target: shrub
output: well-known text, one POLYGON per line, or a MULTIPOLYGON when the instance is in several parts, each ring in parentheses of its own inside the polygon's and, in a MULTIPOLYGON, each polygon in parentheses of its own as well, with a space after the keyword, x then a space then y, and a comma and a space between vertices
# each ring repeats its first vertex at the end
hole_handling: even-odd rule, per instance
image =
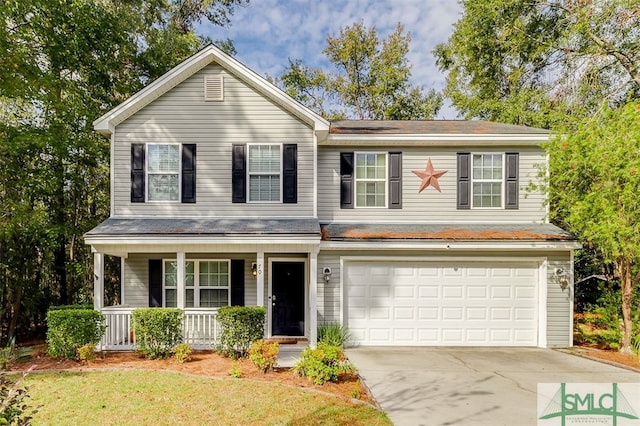
POLYGON ((85 362, 94 360, 96 358, 95 347, 93 344, 89 343, 78 348, 77 353, 77 358, 81 361, 85 362))
POLYGON ((242 377, 242 373, 238 364, 236 363, 238 362, 234 362, 229 372, 229 375, 234 378, 240 378, 242 377))
POLYGON ((29 410, 29 406, 24 401, 27 396, 28 388, 22 386, 22 382, 26 376, 34 367, 23 373, 22 377, 15 381, 11 379, 4 374, 0 375, 0 425, 4 424, 11 425, 29 425, 33 414, 37 413, 37 409, 29 410))
POLYGON ((175 360, 179 363, 183 363, 191 359, 192 349, 190 345, 186 343, 183 343, 176 346, 173 350, 173 356, 175 360))
POLYGON ((300 376, 305 377, 311 380, 316 384, 321 385, 328 381, 337 382, 340 374, 353 372, 354 370, 352 366, 345 357, 341 347, 329 345, 323 342, 319 342, 316 349, 306 348, 301 354, 301 359, 293 369, 300 376))
POLYGON ((350 334, 347 327, 342 325, 338 323, 326 323, 318 327, 318 341, 323 342, 329 345, 334 346, 344 347, 346 342, 350 339, 350 334))
POLYGON ((50 310, 92 310, 94 306, 88 305, 82 305, 76 304, 78 305, 64 305, 50 306, 49 309, 50 310))
POLYGON ((139 308, 132 311, 133 331, 135 335, 136 349, 150 359, 166 358, 171 355, 173 348, 182 342, 182 321, 184 315, 182 309, 172 308, 139 308))
POLYGON ((252 344, 248 352, 249 358, 259 371, 266 373, 272 370, 276 363, 279 351, 279 346, 278 342, 271 342, 260 339, 252 344))
POLYGON ((103 316, 99 312, 92 309, 66 308, 58 307, 56 309, 48 310, 46 318, 48 327, 47 334, 47 353, 52 356, 61 356, 71 360, 76 358, 78 348, 84 345, 89 344, 95 345, 99 343, 106 329, 105 320, 103 316))
POLYGON ((265 307, 241 307, 237 306, 231 307, 220 307, 217 313, 217 319, 220 325, 220 337, 219 348, 224 355, 236 359, 246 356, 248 350, 253 342, 263 337, 266 311, 265 307))

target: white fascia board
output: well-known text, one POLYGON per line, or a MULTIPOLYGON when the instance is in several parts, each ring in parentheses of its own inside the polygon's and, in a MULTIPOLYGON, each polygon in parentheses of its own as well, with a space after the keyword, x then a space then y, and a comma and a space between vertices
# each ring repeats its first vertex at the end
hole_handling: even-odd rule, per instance
POLYGON ((95 130, 106 136, 112 133, 114 127, 168 91, 212 62, 216 62, 228 70, 235 76, 239 77, 278 104, 305 122, 313 126, 314 130, 321 136, 328 133, 330 123, 319 115, 294 100, 281 90, 238 61, 223 52, 211 44, 181 63, 125 101, 93 122, 95 130))
POLYGON ((324 241, 320 243, 320 250, 356 250, 363 251, 386 250, 410 250, 457 251, 480 250, 502 251, 507 250, 531 250, 554 251, 564 251, 577 249, 581 247, 580 243, 568 242, 532 242, 528 241, 516 242, 489 242, 485 241, 469 242, 446 242, 442 241, 434 242, 382 242, 378 241, 374 242, 348 242, 324 241))
POLYGON ((428 146, 466 146, 470 143, 486 146, 502 146, 506 145, 529 146, 538 146, 549 140, 550 135, 530 134, 484 134, 480 135, 476 134, 406 134, 388 135, 354 134, 345 135, 341 134, 337 135, 329 134, 327 139, 319 144, 324 146, 343 145, 363 146, 368 145, 392 146, 397 145, 409 146, 413 145, 428 146))

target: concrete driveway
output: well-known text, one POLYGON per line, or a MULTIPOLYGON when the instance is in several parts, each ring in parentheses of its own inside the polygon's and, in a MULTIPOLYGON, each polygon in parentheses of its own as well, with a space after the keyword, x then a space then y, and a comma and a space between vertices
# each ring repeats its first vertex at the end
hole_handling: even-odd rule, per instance
POLYGON ((535 425, 537 421, 537 383, 640 382, 640 373, 635 372, 548 349, 526 348, 376 348, 352 348, 346 351, 348 357, 356 367, 374 397, 396 426, 422 425, 535 425))

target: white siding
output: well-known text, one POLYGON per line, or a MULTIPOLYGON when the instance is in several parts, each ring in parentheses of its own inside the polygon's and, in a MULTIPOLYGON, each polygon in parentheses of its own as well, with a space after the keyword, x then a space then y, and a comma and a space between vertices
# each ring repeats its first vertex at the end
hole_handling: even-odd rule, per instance
POLYGON ((538 181, 538 169, 536 165, 545 163, 545 152, 539 148, 494 147, 481 149, 466 147, 451 148, 435 147, 404 147, 394 147, 389 149, 371 148, 369 151, 401 151, 403 155, 402 183, 403 209, 370 208, 340 209, 340 152, 361 151, 368 151, 366 148, 351 148, 320 147, 318 157, 318 215, 320 220, 326 222, 354 221, 363 222, 438 222, 442 223, 465 222, 525 222, 544 221, 546 214, 544 203, 545 197, 540 191, 532 192, 527 189, 530 184, 538 181), (458 210, 456 194, 457 176, 457 152, 519 152, 519 210, 489 209, 458 210), (418 194, 421 181, 411 170, 425 170, 429 158, 435 169, 448 171, 438 180, 442 193, 429 186, 418 194))
POLYGON ((571 262, 569 252, 550 253, 547 258, 548 262, 547 273, 547 347, 566 347, 570 346, 572 339, 571 333, 573 329, 572 308, 572 285, 562 290, 555 275, 556 268, 561 268, 566 271, 571 271, 571 262))
POLYGON ((305 124, 218 66, 210 65, 192 76, 117 126, 115 134, 114 163, 114 216, 198 216, 221 217, 309 216, 313 214, 313 131, 305 124), (298 204, 271 203, 263 204, 231 204, 231 151, 233 143, 298 143, 298 204), (197 144, 197 204, 168 203, 130 203, 131 143, 184 143, 197 144), (205 102, 203 88, 205 75, 223 74, 224 78, 224 102, 205 102))

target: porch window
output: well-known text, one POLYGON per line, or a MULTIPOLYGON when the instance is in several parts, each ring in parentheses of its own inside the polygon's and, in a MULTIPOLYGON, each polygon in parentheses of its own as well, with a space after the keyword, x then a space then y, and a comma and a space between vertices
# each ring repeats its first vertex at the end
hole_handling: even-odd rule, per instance
MULTIPOLYGON (((230 268, 228 260, 186 260, 185 265, 185 308, 212 308, 230 305, 230 268)), ((164 279, 165 307, 177 307, 177 262, 173 260, 164 260, 164 279)))
POLYGON ((281 202, 281 145, 275 144, 262 144, 260 145, 248 145, 248 165, 249 187, 249 202, 281 202))
POLYGON ((148 201, 180 201, 180 145, 176 144, 147 144, 147 186, 148 190, 147 197, 148 201))

